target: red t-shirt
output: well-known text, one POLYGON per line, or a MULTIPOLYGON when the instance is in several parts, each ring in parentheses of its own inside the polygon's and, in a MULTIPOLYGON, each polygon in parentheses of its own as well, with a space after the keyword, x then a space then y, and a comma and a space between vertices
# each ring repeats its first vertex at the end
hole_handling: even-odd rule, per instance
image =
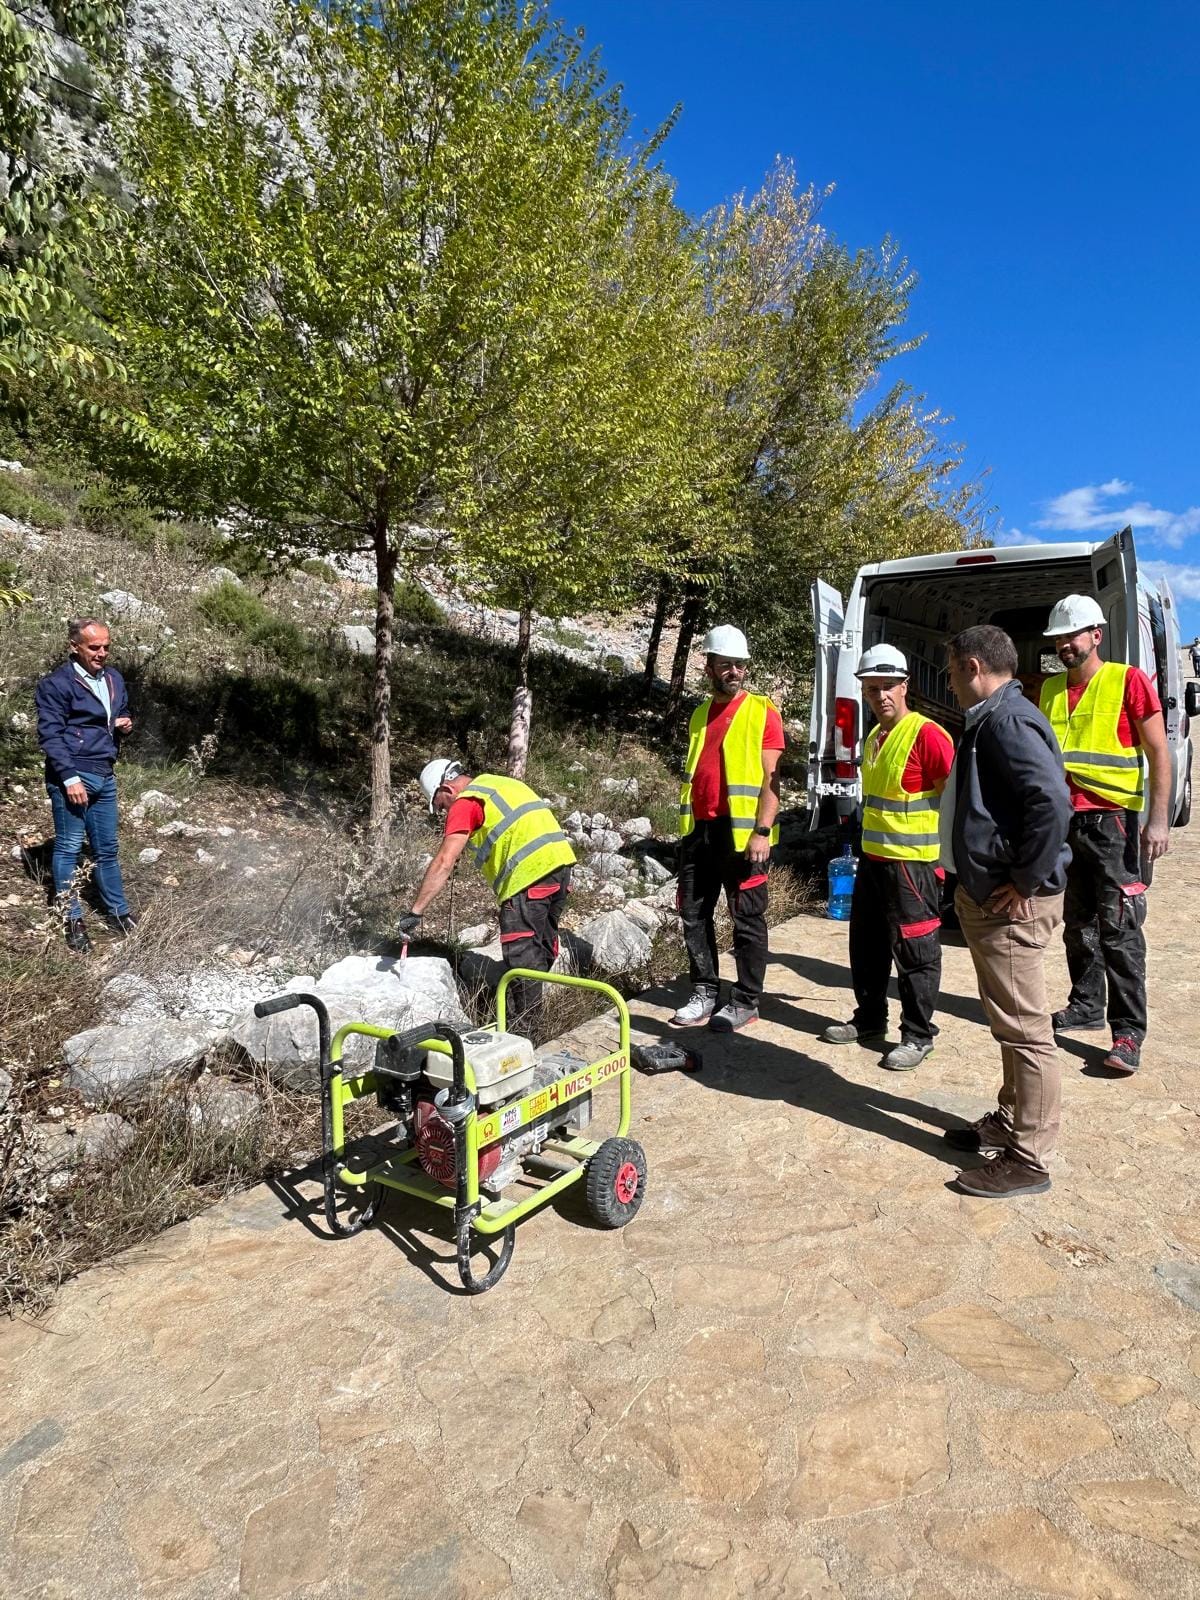
MULTIPOLYGON (((914 794, 934 789, 948 778, 954 759, 954 747, 950 735, 937 724, 926 720, 919 730, 901 777, 901 786, 905 793, 914 794)), ((877 748, 882 749, 891 733, 882 731, 877 748)), ((871 851, 864 849, 864 855, 874 855, 871 851)))
POLYGON ((483 802, 476 797, 463 795, 455 799, 447 812, 444 831, 445 835, 464 833, 468 834, 482 826, 485 819, 485 810, 483 802))
MULTIPOLYGON (((1124 694, 1117 730, 1119 742, 1126 747, 1139 747, 1141 742, 1136 725, 1162 709, 1155 687, 1146 674, 1137 667, 1129 666, 1126 670, 1124 694)), ((1073 809, 1077 811, 1114 811, 1126 809, 1119 802, 1103 799, 1078 787, 1068 773, 1067 778, 1073 809)), ((1086 682, 1067 687, 1068 714, 1075 709, 1087 686, 1086 682)))
MULTIPOLYGON (((713 702, 709 710, 703 747, 692 780, 691 799, 694 821, 706 821, 729 814, 729 803, 722 751, 723 741, 734 716, 745 698, 744 691, 724 704, 713 702)), ((772 706, 768 706, 762 742, 763 750, 782 750, 786 746, 780 713, 772 706)))

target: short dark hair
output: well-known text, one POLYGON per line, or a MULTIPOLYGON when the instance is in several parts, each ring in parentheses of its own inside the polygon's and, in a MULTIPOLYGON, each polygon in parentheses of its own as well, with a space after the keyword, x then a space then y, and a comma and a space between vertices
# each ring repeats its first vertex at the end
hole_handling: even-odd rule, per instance
POLYGON ((109 625, 104 619, 93 617, 71 618, 67 625, 67 635, 69 643, 78 643, 83 631, 90 627, 96 626, 103 627, 106 632, 110 632, 109 625))
POLYGON ((959 661, 974 658, 991 673, 1000 674, 1006 673, 1015 678, 1018 667, 1018 657, 1014 641, 1004 630, 994 625, 985 624, 969 627, 948 640, 947 648, 950 654, 959 661))

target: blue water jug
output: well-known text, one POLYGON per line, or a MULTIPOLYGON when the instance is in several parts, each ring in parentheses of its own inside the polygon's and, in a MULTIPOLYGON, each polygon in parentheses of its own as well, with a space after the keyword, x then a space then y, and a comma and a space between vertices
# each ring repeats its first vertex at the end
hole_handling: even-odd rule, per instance
POLYGON ((858 860, 852 854, 850 844, 846 844, 841 855, 831 860, 828 865, 828 918, 849 921, 858 860))

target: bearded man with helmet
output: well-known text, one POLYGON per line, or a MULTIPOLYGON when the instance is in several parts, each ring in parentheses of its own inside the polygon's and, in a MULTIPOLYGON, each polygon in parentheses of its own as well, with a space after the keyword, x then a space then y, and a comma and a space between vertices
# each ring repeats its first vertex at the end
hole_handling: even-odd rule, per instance
POLYGON ((865 741, 862 768, 863 806, 862 856, 855 880, 849 931, 849 958, 857 1008, 849 1022, 831 1025, 822 1036, 829 1043, 850 1044, 884 1040, 887 1030, 888 984, 894 963, 901 1005, 901 1042, 884 1057, 883 1066, 894 1071, 912 1070, 931 1053, 937 1029, 932 1020, 941 978, 940 891, 944 873, 939 864, 938 808, 954 757, 953 742, 944 728, 907 706, 909 671, 906 657, 893 646, 880 643, 862 654, 855 674, 877 724, 865 741))
POLYGON ((768 955, 766 915, 771 847, 777 842, 778 784, 777 765, 785 743, 780 712, 768 696, 746 692, 750 652, 744 632, 730 624, 713 627, 704 640, 705 676, 712 690, 691 715, 680 802, 680 853, 678 904, 689 961, 690 997, 669 1020, 674 1027, 708 1026, 718 1032, 735 1032, 757 1020, 768 955), (728 1002, 720 1008, 715 908, 724 892, 733 924, 733 950, 737 975, 728 1002))
MULTIPOLYGON (((414 896, 410 911, 399 919, 398 932, 405 941, 413 937, 421 925, 423 913, 442 890, 467 846, 499 902, 501 944, 506 967, 549 972, 559 949, 558 928, 576 856, 552 811, 526 783, 503 774, 483 773, 473 777, 457 761, 441 758, 428 762, 418 778, 431 812, 445 815, 444 837, 414 896)), ((511 1027, 528 1029, 540 1013, 540 986, 514 981, 511 1003, 511 1027)))

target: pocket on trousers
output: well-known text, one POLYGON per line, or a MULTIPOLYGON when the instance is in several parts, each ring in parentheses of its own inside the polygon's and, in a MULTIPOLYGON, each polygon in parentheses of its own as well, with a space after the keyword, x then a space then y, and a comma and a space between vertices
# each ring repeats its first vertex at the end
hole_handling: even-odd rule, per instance
POLYGON ((1146 886, 1139 881, 1120 886, 1118 919, 1120 928, 1139 929, 1143 926, 1147 913, 1146 896, 1146 886))

